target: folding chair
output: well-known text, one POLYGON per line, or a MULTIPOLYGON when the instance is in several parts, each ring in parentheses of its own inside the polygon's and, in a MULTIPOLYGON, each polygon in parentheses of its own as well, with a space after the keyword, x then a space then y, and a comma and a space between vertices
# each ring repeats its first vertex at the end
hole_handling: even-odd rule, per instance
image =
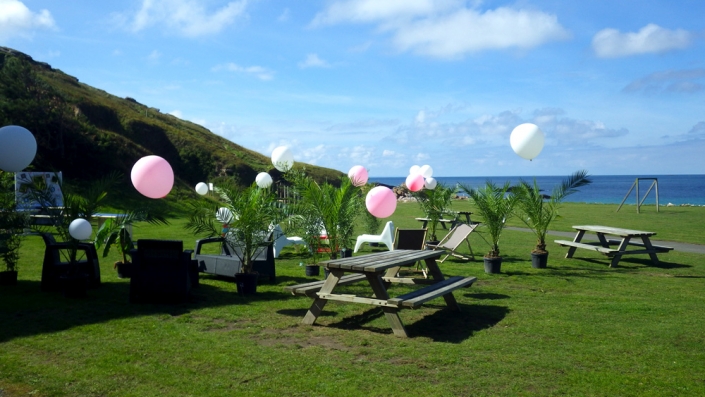
POLYGON ((469 225, 465 224, 457 224, 437 245, 427 244, 427 246, 433 248, 434 250, 439 249, 443 249, 451 251, 446 256, 439 261, 439 263, 443 263, 450 255, 466 260, 474 260, 474 254, 468 240, 469 235, 480 225, 478 224, 469 225), (470 258, 457 252, 457 249, 463 241, 465 241, 470 251, 470 258))
MULTIPOLYGON (((394 249, 400 249, 421 250, 425 248, 427 230, 426 228, 420 229, 403 229, 397 228, 396 230, 394 242, 394 249)), ((422 266, 420 261, 417 265, 416 269, 421 271, 424 275, 424 277, 428 277, 426 271, 422 266)))

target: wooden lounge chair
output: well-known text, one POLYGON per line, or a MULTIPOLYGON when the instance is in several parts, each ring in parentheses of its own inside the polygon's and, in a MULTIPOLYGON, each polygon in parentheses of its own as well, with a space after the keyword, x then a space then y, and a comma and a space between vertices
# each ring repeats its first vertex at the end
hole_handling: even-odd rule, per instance
POLYGON ((449 250, 449 253, 438 262, 443 263, 448 257, 452 255, 461 259, 468 260, 474 260, 474 254, 468 240, 469 235, 477 228, 479 224, 468 225, 466 224, 458 224, 437 244, 427 244, 427 246, 433 248, 434 250, 439 249, 449 250), (468 257, 457 252, 457 249, 463 241, 465 241, 470 251, 470 256, 468 257))
POLYGON ((364 234, 357 237, 356 244, 354 250, 355 254, 359 249, 363 243, 382 243, 386 245, 390 251, 394 249, 393 245, 394 231, 395 230, 394 225, 392 221, 388 221, 380 235, 364 234))

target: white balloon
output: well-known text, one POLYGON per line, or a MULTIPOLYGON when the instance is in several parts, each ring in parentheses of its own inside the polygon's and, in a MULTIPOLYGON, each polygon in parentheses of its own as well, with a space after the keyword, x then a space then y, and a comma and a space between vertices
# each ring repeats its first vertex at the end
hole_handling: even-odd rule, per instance
POLYGON ((89 239, 92 233, 92 227, 90 223, 85 219, 81 218, 77 218, 72 221, 69 226, 69 234, 75 239, 80 240, 84 240, 89 239))
POLYGON ((202 182, 199 182, 195 187, 196 192, 200 195, 204 195, 208 193, 209 189, 208 185, 206 183, 202 182))
POLYGON ((0 128, 0 169, 9 172, 19 172, 23 170, 33 161, 37 151, 37 145, 36 140, 32 133, 24 127, 14 125, 11 125, 0 128))
POLYGON ((269 174, 265 172, 261 172, 256 176, 256 180, 255 181, 258 187, 261 188, 267 188, 271 186, 273 182, 272 178, 269 174))
POLYGON ((271 156, 272 163, 276 169, 282 172, 286 172, 292 168, 294 163, 294 158, 291 152, 287 146, 281 146, 274 149, 271 156))
POLYGON ((410 166, 409 175, 413 175, 420 174, 421 172, 421 167, 417 165, 413 165, 411 168, 410 166))
POLYGON ((425 179, 424 186, 426 189, 433 190, 437 185, 437 180, 431 177, 429 177, 425 179))
POLYGON ((421 175, 425 178, 428 178, 432 177, 433 173, 433 170, 431 166, 429 165, 424 165, 420 167, 420 171, 421 175))
POLYGON ((523 158, 531 160, 537 156, 541 151, 544 145, 544 134, 536 125, 529 123, 524 123, 514 128, 510 137, 510 144, 515 153, 523 158))

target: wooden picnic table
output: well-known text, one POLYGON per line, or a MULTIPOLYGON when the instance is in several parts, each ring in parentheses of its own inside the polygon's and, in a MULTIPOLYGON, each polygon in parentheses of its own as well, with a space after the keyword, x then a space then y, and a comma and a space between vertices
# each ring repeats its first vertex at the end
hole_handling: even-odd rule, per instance
POLYGON ((456 276, 445 279, 436 261, 445 251, 413 250, 394 250, 319 262, 330 272, 326 280, 286 287, 285 289, 295 295, 302 295, 315 298, 302 322, 309 325, 313 325, 328 301, 335 301, 366 304, 381 307, 395 335, 406 338, 407 333, 398 313, 401 309, 419 307, 429 300, 442 296, 450 309, 456 311, 460 309, 452 293, 454 289, 470 286, 477 278, 456 276), (370 297, 336 293, 336 287, 343 285, 364 281, 368 282, 375 297, 370 297), (399 268, 414 266, 420 260, 424 260, 432 279, 421 279, 397 276, 399 268), (391 298, 387 289, 392 283, 413 284, 429 284, 424 287, 408 293, 391 298))
POLYGON ((611 258, 610 267, 616 267, 623 255, 644 254, 648 254, 655 265, 660 264, 656 253, 666 253, 673 249, 672 247, 653 245, 649 238, 657 233, 653 232, 596 225, 580 225, 572 227, 578 231, 573 241, 561 240, 555 240, 559 245, 570 247, 565 258, 571 258, 578 247, 579 248, 586 249, 599 252, 611 258), (600 245, 581 243, 582 239, 586 232, 591 232, 596 234, 600 245), (627 250, 628 246, 637 246, 644 249, 627 250), (608 235, 621 237, 621 239, 610 239, 605 236, 610 236, 608 235), (632 241, 632 238, 640 238, 641 242, 637 241, 632 241), (613 245, 617 245, 616 249, 610 247, 613 245))

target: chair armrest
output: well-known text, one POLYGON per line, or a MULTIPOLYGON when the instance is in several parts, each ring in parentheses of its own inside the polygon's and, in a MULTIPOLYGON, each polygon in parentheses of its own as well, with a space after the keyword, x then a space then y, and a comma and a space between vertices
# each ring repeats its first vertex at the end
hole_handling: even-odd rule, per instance
POLYGON ((201 239, 196 241, 196 245, 194 251, 196 255, 199 255, 201 251, 203 244, 206 244, 216 242, 222 243, 225 239, 221 237, 211 237, 209 238, 201 239))

